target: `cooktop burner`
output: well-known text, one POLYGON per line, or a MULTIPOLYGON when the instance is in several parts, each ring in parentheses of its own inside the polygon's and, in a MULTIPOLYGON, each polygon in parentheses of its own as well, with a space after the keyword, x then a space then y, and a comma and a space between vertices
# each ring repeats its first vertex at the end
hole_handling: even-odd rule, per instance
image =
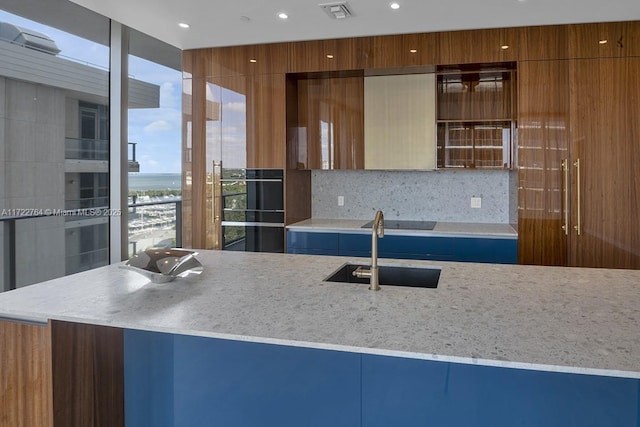
MULTIPOLYGON (((384 219, 384 229, 393 229, 416 230, 433 230, 436 224, 436 221, 419 221, 397 220, 388 220, 384 219)), ((360 227, 363 228, 371 228, 373 225, 373 220, 360 227)))

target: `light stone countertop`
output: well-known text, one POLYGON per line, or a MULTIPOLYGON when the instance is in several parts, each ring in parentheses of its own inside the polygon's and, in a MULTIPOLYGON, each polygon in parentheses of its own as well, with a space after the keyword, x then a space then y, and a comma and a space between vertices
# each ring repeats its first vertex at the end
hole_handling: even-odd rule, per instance
POLYGON ((0 294, 0 317, 6 319, 59 320, 172 333, 414 358, 529 369, 640 378, 640 271, 416 261, 385 260, 382 265, 441 266, 442 272, 437 290, 386 286, 379 292, 367 291, 367 285, 323 282, 325 278, 347 261, 363 262, 367 259, 319 256, 218 251, 201 251, 198 257, 206 268, 201 275, 157 285, 134 272, 112 265, 0 294))
MULTIPOLYGON (((476 237, 505 238, 517 239, 517 231, 509 224, 473 223, 443 222, 437 222, 433 230, 409 230, 385 229, 385 234, 392 235, 427 236, 476 237)), ((287 229, 298 231, 331 232, 370 233, 371 228, 362 228, 369 220, 311 218, 287 226, 287 229)))

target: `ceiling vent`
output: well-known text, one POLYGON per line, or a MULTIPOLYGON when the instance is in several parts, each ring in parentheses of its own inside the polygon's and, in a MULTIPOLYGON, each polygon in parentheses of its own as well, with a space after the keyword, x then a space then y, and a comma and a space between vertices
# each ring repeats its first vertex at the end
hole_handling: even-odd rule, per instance
POLYGON ((331 3, 319 4, 319 5, 327 14, 330 18, 335 19, 344 19, 352 16, 353 14, 350 7, 347 2, 339 2, 335 3, 331 3))

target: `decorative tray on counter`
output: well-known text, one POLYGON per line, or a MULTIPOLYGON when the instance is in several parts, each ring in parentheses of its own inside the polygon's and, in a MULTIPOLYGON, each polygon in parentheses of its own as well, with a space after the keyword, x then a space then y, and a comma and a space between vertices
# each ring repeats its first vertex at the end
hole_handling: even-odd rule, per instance
POLYGON ((151 282, 158 283, 170 282, 177 277, 185 277, 194 274, 200 274, 203 270, 202 264, 195 258, 197 252, 182 249, 168 248, 149 248, 134 255, 124 264, 123 268, 129 269, 138 273, 148 278, 151 282))

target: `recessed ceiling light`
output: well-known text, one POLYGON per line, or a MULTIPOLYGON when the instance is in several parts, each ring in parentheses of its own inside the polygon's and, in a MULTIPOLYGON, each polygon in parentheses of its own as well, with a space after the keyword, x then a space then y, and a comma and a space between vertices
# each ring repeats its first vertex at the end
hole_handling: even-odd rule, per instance
POLYGON ((190 25, 187 23, 183 22, 179 22, 178 25, 179 26, 182 28, 186 29, 190 28, 190 25))
POLYGON ((605 40, 599 40, 599 44, 600 44, 602 45, 607 43, 609 41, 605 40))
POLYGON ((334 57, 335 56, 331 54, 327 54, 326 57, 330 59, 333 59, 334 57))
POLYGON ((393 2, 389 4, 390 8, 396 10, 400 8, 400 4, 396 2, 393 2))
POLYGON ((288 14, 284 12, 280 12, 278 15, 279 18, 285 20, 288 18, 288 14))
POLYGON ((410 53, 417 53, 417 49, 410 49, 410 53))
POLYGON ((508 45, 502 45, 501 48, 503 50, 509 49, 510 46, 508 45))
POLYGON ((255 63, 258 61, 255 59, 250 59, 249 62, 251 63, 255 63))

